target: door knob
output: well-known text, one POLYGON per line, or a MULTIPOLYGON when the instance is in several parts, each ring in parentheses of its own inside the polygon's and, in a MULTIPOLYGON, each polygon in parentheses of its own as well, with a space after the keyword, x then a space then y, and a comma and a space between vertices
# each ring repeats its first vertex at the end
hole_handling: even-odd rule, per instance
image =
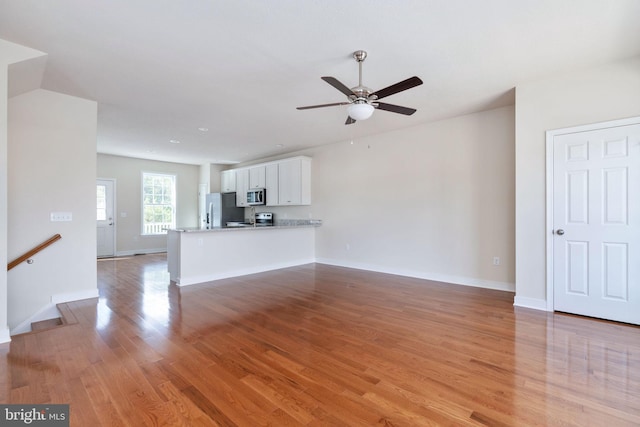
POLYGON ((555 232, 557 233, 555 234, 562 235, 565 233, 563 229, 559 229, 555 232))

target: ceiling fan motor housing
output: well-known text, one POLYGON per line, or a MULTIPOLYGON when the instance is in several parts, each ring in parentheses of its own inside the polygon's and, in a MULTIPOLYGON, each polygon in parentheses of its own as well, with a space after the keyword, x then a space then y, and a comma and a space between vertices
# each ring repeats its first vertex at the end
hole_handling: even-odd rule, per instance
POLYGON ((349 96, 350 100, 354 102, 359 101, 369 102, 377 99, 377 96, 372 94, 373 91, 369 88, 364 86, 358 86, 351 88, 353 95, 349 96))

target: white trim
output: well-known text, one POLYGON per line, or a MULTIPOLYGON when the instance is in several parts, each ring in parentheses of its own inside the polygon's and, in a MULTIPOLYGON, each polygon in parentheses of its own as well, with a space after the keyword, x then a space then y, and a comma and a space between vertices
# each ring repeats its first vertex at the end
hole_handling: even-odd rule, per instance
POLYGON ((163 253, 167 252, 167 248, 165 247, 163 248, 154 248, 134 250, 120 251, 119 250, 116 254, 117 257, 128 256, 142 255, 159 253, 163 253))
POLYGON ((523 307, 538 310, 547 311, 551 311, 553 310, 548 310, 547 305, 548 305, 546 300, 542 299, 523 297, 515 296, 513 305, 519 307, 523 307))
POLYGON ((361 263, 346 262, 338 260, 324 258, 318 259, 308 258, 263 266, 198 276, 186 277, 176 277, 175 284, 181 287, 228 278, 241 276, 297 266, 312 263, 324 264, 369 271, 396 275, 459 285, 483 288, 510 292, 514 292, 515 288, 515 283, 502 282, 459 276, 446 275, 434 273, 427 273, 411 270, 402 270, 390 268, 382 268, 376 265, 361 263))
POLYGON ((7 343, 9 343, 11 340, 11 336, 10 331, 8 328, 4 328, 6 329, 0 330, 0 344, 7 343))
POLYGON ((453 284, 490 289, 503 291, 514 292, 515 288, 515 283, 494 281, 462 276, 454 276, 445 274, 431 273, 414 270, 408 270, 383 267, 366 263, 352 262, 346 262, 339 260, 324 258, 319 258, 315 260, 318 263, 370 271, 428 280, 453 284))
MULTIPOLYGON (((640 124, 640 117, 629 118, 589 124, 560 129, 550 130, 546 132, 546 220, 545 228, 546 252, 546 311, 554 311, 554 306, 553 297, 554 293, 553 272, 553 239, 550 238, 554 231, 553 224, 553 192, 554 184, 553 179, 554 149, 554 140, 556 136, 575 133, 640 124)), ((529 300, 535 300, 530 298, 522 297, 518 299, 529 300)))
POLYGON ((112 244, 113 250, 113 254, 108 256, 115 256, 117 249, 117 238, 116 240, 117 232, 117 223, 118 225, 117 217, 118 219, 117 211, 116 182, 116 178, 96 178, 96 186, 98 181, 110 181, 112 184, 112 199, 113 207, 112 205, 113 210, 112 214, 113 216, 113 230, 112 237, 113 241, 112 244))
MULTIPOLYGON (((546 208, 545 231, 546 263, 546 296, 545 309, 548 311, 554 311, 553 300, 554 291, 553 286, 553 239, 549 237, 553 234, 553 190, 554 186, 553 175, 553 165, 554 161, 553 148, 553 144, 555 136, 559 135, 558 131, 546 131, 546 208)), ((521 297, 524 300, 531 300, 531 298, 521 297)))
POLYGON ((184 277, 177 277, 175 280, 176 285, 182 287, 196 284, 200 284, 217 280, 241 276, 258 273, 280 269, 293 267, 301 265, 310 264, 316 261, 312 258, 277 263, 258 267, 235 270, 198 276, 184 277))
POLYGON ((57 304, 93 298, 99 298, 99 293, 97 288, 94 289, 91 289, 80 291, 60 294, 52 295, 51 300, 52 304, 57 304))
POLYGON ((94 289, 54 295, 51 298, 51 302, 43 307, 34 314, 10 330, 10 335, 20 334, 30 332, 32 331, 31 324, 35 322, 57 318, 61 316, 61 315, 56 306, 57 304, 99 297, 98 290, 99 289, 94 289))
POLYGON ((11 329, 10 333, 12 336, 14 335, 31 332, 32 330, 32 323, 45 320, 54 319, 60 317, 61 315, 54 303, 51 303, 46 305, 39 310, 37 312, 20 323, 15 327, 11 329))
POLYGON ((632 125, 636 124, 640 124, 640 116, 636 117, 633 117, 589 124, 588 124, 565 128, 555 129, 547 131, 547 135, 552 134, 555 136, 560 135, 590 131, 632 125))

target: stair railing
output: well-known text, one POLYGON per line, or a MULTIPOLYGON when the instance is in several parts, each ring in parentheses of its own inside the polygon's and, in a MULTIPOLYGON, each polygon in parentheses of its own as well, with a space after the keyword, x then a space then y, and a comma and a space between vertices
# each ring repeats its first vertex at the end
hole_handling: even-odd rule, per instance
POLYGON ((56 234, 49 239, 39 245, 28 251, 13 261, 7 264, 7 272, 13 268, 23 262, 30 259, 32 257, 52 244, 61 239, 61 234, 56 234))

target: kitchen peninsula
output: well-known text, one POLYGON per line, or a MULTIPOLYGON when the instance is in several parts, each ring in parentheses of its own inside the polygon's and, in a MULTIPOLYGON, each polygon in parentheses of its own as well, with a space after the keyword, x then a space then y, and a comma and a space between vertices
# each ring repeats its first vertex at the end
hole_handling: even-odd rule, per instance
POLYGON ((208 229, 173 229, 168 231, 167 244, 167 255, 170 280, 181 286, 289 267, 314 262, 315 256, 315 228, 321 225, 321 220, 285 220, 273 226, 263 227, 220 228, 208 229))

